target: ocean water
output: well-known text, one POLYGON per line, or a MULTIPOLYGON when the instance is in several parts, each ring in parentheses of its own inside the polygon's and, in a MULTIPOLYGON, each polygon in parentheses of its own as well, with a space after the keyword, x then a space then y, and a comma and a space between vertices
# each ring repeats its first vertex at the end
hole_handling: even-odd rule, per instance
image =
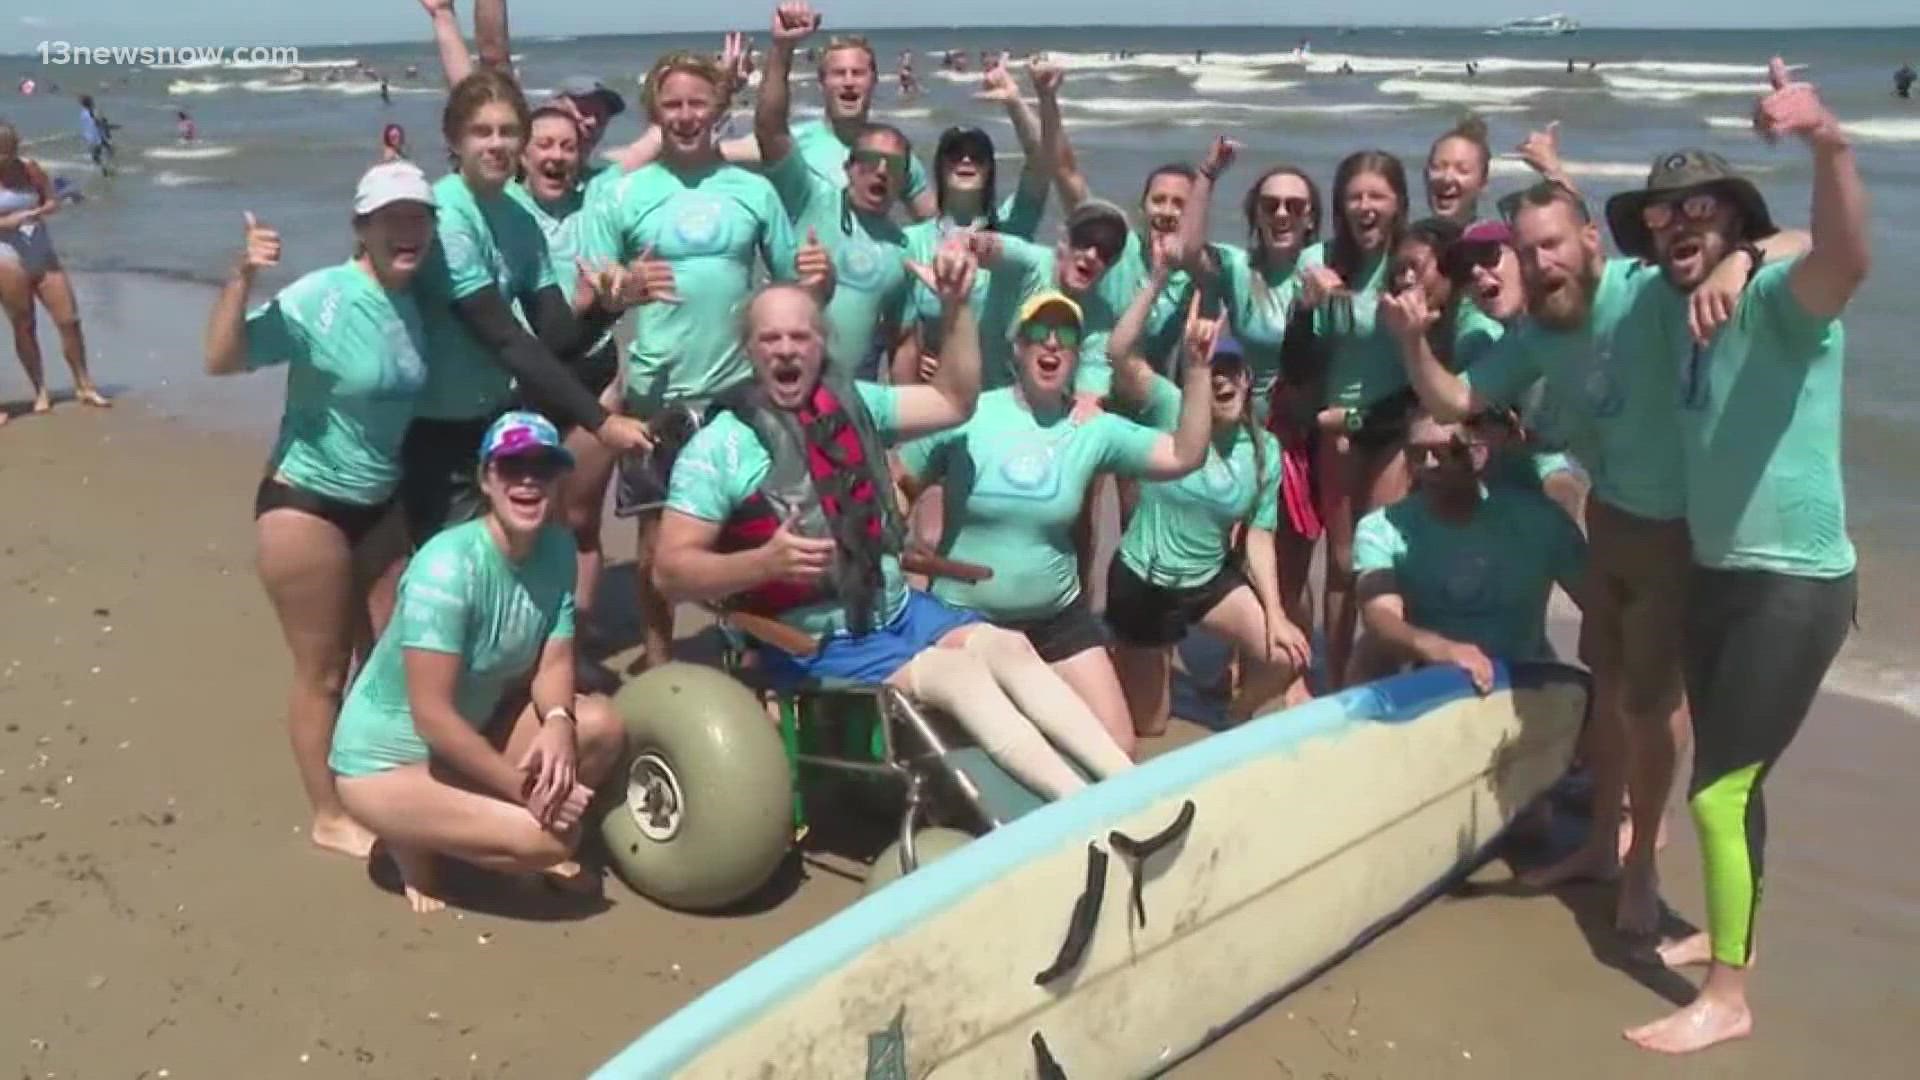
MULTIPOLYGON (((948 124, 981 123, 1018 153, 998 108, 972 99, 976 76, 938 71, 938 49, 1045 51, 1069 70, 1063 97, 1071 135, 1097 192, 1127 205, 1154 164, 1195 159, 1215 132, 1233 135, 1249 146, 1213 216, 1218 238, 1240 238, 1235 209, 1240 186, 1268 162, 1292 161, 1328 183, 1338 158, 1360 147, 1398 152, 1415 172, 1433 136, 1470 111, 1489 121, 1496 149, 1514 146, 1530 129, 1558 119, 1571 172, 1597 198, 1640 183, 1654 156, 1681 146, 1704 145, 1752 171, 1782 223, 1805 225, 1810 194, 1808 157, 1800 146, 1767 147, 1753 136, 1746 120, 1770 55, 1781 53, 1821 90, 1855 135, 1873 202, 1877 267, 1850 312, 1847 454, 1851 524, 1863 552, 1863 625, 1835 677, 1841 686, 1920 710, 1920 499, 1908 465, 1920 454, 1920 370, 1911 348, 1920 323, 1910 296, 1920 270, 1920 103, 1891 95, 1891 71, 1920 57, 1920 30, 1776 31, 1591 31, 1554 39, 1493 38, 1474 31, 1305 28, 932 28, 871 34, 886 70, 902 49, 914 49, 923 96, 903 102, 888 75, 875 110, 926 148, 948 124)), ((0 115, 20 128, 32 157, 85 187, 86 202, 53 221, 62 255, 71 268, 218 281, 241 236, 241 211, 252 211, 283 232, 288 276, 345 256, 347 208, 355 176, 376 157, 380 127, 396 121, 407 129, 414 156, 432 171, 444 148, 436 130, 443 94, 426 34, 419 41, 302 50, 310 82, 291 82, 285 70, 257 67, 175 69, 42 67, 34 58, 0 57, 0 115), (70 93, 91 92, 118 124, 120 177, 105 182, 86 168, 70 93), (390 74, 394 101, 384 106, 370 81, 322 82, 327 69, 359 63, 390 74), (173 147, 173 108, 191 109, 205 146, 186 153, 173 147), (16 95, 21 77, 59 84, 63 94, 16 95)), ((516 39, 523 84, 536 95, 571 73, 595 73, 634 98, 635 79, 664 50, 718 47, 718 35, 516 39)), ((197 350, 198 313, 165 330, 187 356, 197 350)), ((1494 194, 1527 182, 1524 165, 1496 160, 1494 194)), ((615 120, 611 142, 638 134, 632 112, 615 120)), ((810 86, 797 89, 796 113, 818 112, 810 86)))

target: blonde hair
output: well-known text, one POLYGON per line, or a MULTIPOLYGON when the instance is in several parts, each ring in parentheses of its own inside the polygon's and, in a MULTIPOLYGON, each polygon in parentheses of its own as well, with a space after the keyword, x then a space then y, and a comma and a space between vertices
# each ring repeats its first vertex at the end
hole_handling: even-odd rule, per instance
POLYGON ((868 39, 862 35, 836 35, 829 40, 819 54, 819 69, 824 72, 827 58, 835 52, 853 49, 858 49, 866 55, 871 70, 877 78, 879 70, 876 54, 868 39))
POLYGON ((675 74, 688 74, 707 82, 714 88, 716 99, 716 118, 724 115, 730 106, 734 88, 727 72, 708 55, 690 50, 680 50, 661 56, 642 80, 641 104, 648 117, 653 116, 657 99, 665 79, 675 74))

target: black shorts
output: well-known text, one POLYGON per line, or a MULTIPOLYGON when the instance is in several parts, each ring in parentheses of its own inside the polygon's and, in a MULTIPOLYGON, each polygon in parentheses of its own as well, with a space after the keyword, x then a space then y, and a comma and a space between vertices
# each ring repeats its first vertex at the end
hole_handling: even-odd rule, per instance
POLYGON ((705 423, 710 409, 696 404, 677 404, 664 407, 645 419, 655 440, 653 449, 648 452, 623 455, 619 460, 616 474, 614 511, 616 517, 632 517, 662 508, 668 496, 673 465, 679 453, 705 423))
POLYGON ((1150 648, 1178 644, 1195 624, 1236 589, 1248 583, 1238 567, 1229 565, 1205 583, 1191 588, 1175 588, 1153 585, 1135 574, 1118 556, 1111 563, 1108 582, 1106 619, 1116 641, 1127 646, 1150 648))
POLYGON ((410 423, 401 448, 402 476, 398 495, 412 545, 417 548, 443 528, 479 517, 484 503, 478 480, 480 446, 492 418, 455 420, 417 418, 410 423))
POLYGON ((351 503, 309 491, 268 476, 262 480, 256 492, 254 514, 256 519, 270 511, 278 509, 292 509, 323 519, 338 529, 351 547, 356 547, 385 517, 391 506, 391 499, 370 505, 351 503))
POLYGON ((1061 662, 1092 648, 1103 648, 1106 643, 1106 633, 1092 614, 1086 596, 1082 594, 1060 612, 1039 619, 997 621, 998 625, 1025 635, 1042 659, 1050 664, 1061 662))

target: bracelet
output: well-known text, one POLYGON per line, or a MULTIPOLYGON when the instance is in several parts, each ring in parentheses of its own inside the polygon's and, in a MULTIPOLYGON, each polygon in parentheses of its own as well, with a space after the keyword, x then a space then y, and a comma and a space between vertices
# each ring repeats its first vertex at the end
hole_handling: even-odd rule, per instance
POLYGON ((572 723, 574 718, 569 709, 564 706, 556 706, 546 711, 542 718, 543 724, 554 720, 556 716, 563 718, 572 723))

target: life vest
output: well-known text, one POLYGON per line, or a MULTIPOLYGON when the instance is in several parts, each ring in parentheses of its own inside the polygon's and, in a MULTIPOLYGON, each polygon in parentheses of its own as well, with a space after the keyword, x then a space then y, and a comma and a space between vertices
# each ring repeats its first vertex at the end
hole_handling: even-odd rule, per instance
POLYGON ((870 413, 851 380, 824 375, 802 408, 789 410, 772 405, 758 385, 749 385, 717 402, 751 428, 769 454, 772 464, 759 489, 724 521, 716 548, 723 553, 752 549, 768 542, 790 516, 797 516, 796 530, 803 535, 835 539, 838 549, 830 570, 817 585, 771 581, 734 597, 729 604, 739 610, 773 616, 798 607, 835 599, 845 607, 848 631, 856 635, 868 633, 884 600, 883 555, 900 553, 905 533, 893 501, 885 451, 870 413))

